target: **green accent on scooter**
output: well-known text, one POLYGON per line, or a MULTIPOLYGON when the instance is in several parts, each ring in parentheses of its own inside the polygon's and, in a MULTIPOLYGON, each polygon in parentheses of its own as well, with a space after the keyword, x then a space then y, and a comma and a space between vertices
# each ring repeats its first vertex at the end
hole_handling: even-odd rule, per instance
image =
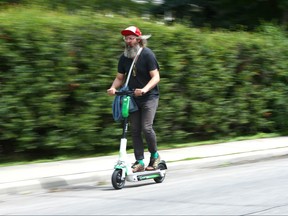
POLYGON ((129 116, 129 112, 130 98, 131 100, 130 96, 124 96, 122 102, 122 115, 125 119, 126 118, 129 116))
POLYGON ((161 175, 159 174, 152 174, 150 175, 146 175, 137 177, 139 178, 139 180, 155 179, 153 178, 161 177, 161 175))

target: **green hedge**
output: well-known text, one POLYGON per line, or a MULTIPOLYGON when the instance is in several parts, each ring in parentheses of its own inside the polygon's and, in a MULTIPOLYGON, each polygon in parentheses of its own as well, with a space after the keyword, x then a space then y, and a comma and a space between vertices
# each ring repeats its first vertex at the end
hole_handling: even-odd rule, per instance
POLYGON ((104 149, 117 149, 122 130, 120 124, 113 121, 111 111, 112 97, 107 96, 106 89, 110 87, 117 71, 118 58, 124 48, 120 30, 130 25, 138 25, 144 33, 152 33, 148 46, 156 53, 161 69, 161 81, 160 86, 161 98, 155 124, 159 143, 177 142, 255 134, 261 132, 287 132, 287 106, 288 41, 284 32, 279 28, 266 25, 258 33, 210 31, 194 29, 176 25, 168 27, 155 22, 116 16, 108 17, 90 12, 81 12, 71 15, 34 8, 16 7, 0 11, 0 60, 1 64, 0 79, 0 141, 3 154, 22 152, 31 153, 72 151, 101 153, 104 149))

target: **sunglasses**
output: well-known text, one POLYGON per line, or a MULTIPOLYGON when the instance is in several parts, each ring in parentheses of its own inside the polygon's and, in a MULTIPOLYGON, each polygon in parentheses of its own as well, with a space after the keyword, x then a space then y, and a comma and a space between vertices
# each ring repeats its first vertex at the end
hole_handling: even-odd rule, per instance
POLYGON ((122 40, 127 41, 132 41, 136 39, 137 39, 137 37, 127 36, 122 38, 124 39, 122 40))

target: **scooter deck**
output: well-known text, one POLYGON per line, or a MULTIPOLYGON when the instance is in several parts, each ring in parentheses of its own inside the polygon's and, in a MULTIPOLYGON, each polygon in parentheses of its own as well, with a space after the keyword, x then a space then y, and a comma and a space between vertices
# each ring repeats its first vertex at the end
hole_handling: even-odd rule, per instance
POLYGON ((156 170, 148 171, 138 172, 130 174, 127 177, 126 175, 126 180, 129 181, 133 182, 138 181, 146 180, 149 179, 153 179, 155 178, 164 177, 166 172, 167 171, 158 169, 156 170))

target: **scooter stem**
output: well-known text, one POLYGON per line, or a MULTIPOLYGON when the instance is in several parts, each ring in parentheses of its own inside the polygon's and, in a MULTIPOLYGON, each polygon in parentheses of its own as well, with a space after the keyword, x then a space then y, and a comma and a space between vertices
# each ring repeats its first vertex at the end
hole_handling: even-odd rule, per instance
POLYGON ((127 161, 127 150, 126 152, 127 144, 127 139, 125 138, 121 138, 120 145, 119 156, 119 160, 123 161, 127 161))
POLYGON ((126 149, 127 145, 127 139, 125 138, 121 138, 120 145, 119 157, 119 161, 124 162, 120 164, 125 165, 122 168, 123 172, 122 173, 122 178, 126 177, 125 176, 125 175, 129 175, 133 172, 132 171, 131 167, 128 161, 127 153, 126 149))

